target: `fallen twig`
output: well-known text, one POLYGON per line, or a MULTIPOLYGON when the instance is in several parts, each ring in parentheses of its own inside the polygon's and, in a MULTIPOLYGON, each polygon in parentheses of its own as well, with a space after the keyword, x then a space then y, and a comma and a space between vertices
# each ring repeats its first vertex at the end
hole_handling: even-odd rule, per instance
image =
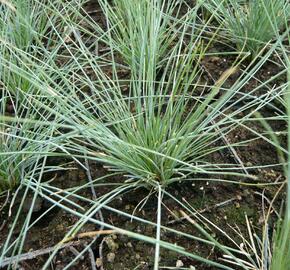
POLYGON ((22 254, 6 258, 3 259, 1 263, 0 261, 0 268, 13 264, 16 262, 34 259, 39 256, 47 254, 54 251, 56 248, 61 249, 63 249, 67 247, 70 247, 79 245, 83 243, 82 241, 73 241, 71 242, 66 243, 59 245, 60 244, 55 245, 55 246, 37 250, 22 254))

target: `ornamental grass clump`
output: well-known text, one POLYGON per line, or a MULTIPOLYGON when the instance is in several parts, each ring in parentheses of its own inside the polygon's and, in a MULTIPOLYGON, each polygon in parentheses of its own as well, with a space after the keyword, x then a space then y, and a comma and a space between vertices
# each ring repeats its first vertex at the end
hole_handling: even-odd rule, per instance
POLYGON ((230 38, 237 46, 238 50, 241 50, 251 52, 252 58, 256 57, 263 48, 276 37, 276 32, 284 30, 290 17, 290 5, 288 0, 254 0, 250 1, 242 0, 225 0, 223 1, 211 0, 209 1, 200 1, 216 18, 230 38))
MULTIPOLYGON (((137 32, 139 42, 129 43, 132 48, 127 50, 112 41, 107 43, 111 56, 111 60, 106 59, 107 66, 104 70, 102 56, 96 57, 85 45, 81 35, 77 41, 81 51, 83 61, 87 61, 85 66, 91 70, 93 80, 86 75, 86 71, 82 68, 72 76, 78 83, 71 87, 71 82, 65 79, 65 87, 59 89, 53 99, 57 101, 59 112, 66 125, 79 133, 70 138, 66 144, 70 153, 79 153, 78 158, 85 157, 97 160, 106 165, 109 169, 147 186, 156 185, 166 186, 176 181, 189 178, 196 174, 203 175, 227 174, 242 175, 240 168, 236 168, 234 172, 230 172, 231 165, 213 164, 209 160, 210 154, 227 146, 215 145, 221 138, 221 133, 226 134, 237 126, 237 122, 232 119, 243 109, 228 113, 227 104, 245 82, 249 80, 250 75, 246 75, 230 89, 220 91, 226 79, 237 71, 237 67, 233 66, 226 71, 214 85, 208 86, 200 83, 202 72, 199 63, 206 53, 200 42, 200 29, 196 34, 195 22, 198 6, 186 12, 176 26, 168 33, 156 31, 165 19, 170 26, 171 19, 164 13, 160 13, 161 19, 156 21, 154 16, 147 16, 142 24, 133 26, 138 29, 128 33, 132 41, 137 32), (118 71, 125 66, 118 62, 117 54, 121 54, 130 71, 126 78, 120 78, 118 71), (165 35, 168 41, 174 36, 166 55, 160 58, 164 51, 161 45, 165 35), (147 39, 152 36, 159 38, 150 39, 150 47, 147 39), (144 31, 144 25, 152 25, 144 31), (130 61, 126 57, 130 52, 130 61)), ((142 7, 143 14, 155 14, 157 1, 152 1, 142 7)), ((110 30, 101 40, 114 40, 121 30, 114 29, 115 33, 110 30)), ((249 102, 246 107, 256 106, 256 102, 249 102)), ((127 12, 135 13, 134 4, 127 12)), ((134 20, 127 22, 134 24, 134 20)))
POLYGON ((13 1, 4 1, 0 7, 0 109, 1 113, 0 126, 0 191, 13 188, 19 184, 26 174, 36 169, 39 160, 46 157, 45 151, 49 151, 46 142, 50 141, 54 128, 35 124, 29 121, 39 121, 54 119, 49 111, 39 111, 35 102, 49 104, 48 100, 39 94, 42 88, 50 85, 59 78, 61 73, 55 73, 52 69, 63 64, 56 63, 61 55, 61 49, 68 31, 68 25, 73 26, 78 13, 73 11, 77 8, 72 3, 81 5, 82 1, 72 1, 68 4, 64 1, 30 1, 17 0, 13 1), (45 84, 44 79, 48 75, 50 81, 45 84), (9 117, 14 119, 7 120, 9 117))
MULTIPOLYGON (((213 112, 209 107, 214 101, 219 89, 215 88, 204 97, 195 93, 196 88, 195 84, 200 76, 197 62, 203 55, 193 33, 194 20, 197 9, 191 10, 184 16, 183 24, 177 28, 173 25, 169 32, 167 28, 170 23, 169 15, 163 13, 159 2, 154 1, 142 2, 129 1, 132 5, 123 2, 115 2, 122 12, 130 13, 134 19, 123 22, 124 14, 118 14, 121 23, 121 27, 112 25, 114 32, 108 34, 108 40, 118 39, 108 44, 113 56, 115 51, 120 53, 130 69, 130 75, 121 86, 117 73, 118 65, 114 60, 110 63, 114 78, 109 78, 100 67, 98 63, 87 56, 97 79, 93 84, 89 81, 83 81, 90 89, 92 95, 87 95, 74 107, 83 108, 80 112, 73 112, 71 120, 82 119, 72 124, 80 130, 90 152, 95 151, 95 158, 109 166, 111 170, 123 173, 128 176, 151 184, 156 182, 166 185, 171 181, 185 177, 190 172, 204 172, 202 168, 194 164, 211 151, 207 148, 214 136, 213 129, 206 126, 213 112), (123 33, 124 27, 122 23, 129 24, 128 32, 123 33), (163 60, 163 73, 159 72, 159 64, 163 60), (128 93, 122 91, 125 83, 128 87, 128 93), (172 42, 176 36, 174 32, 178 33, 179 40, 172 42), (188 49, 183 49, 185 41, 188 42, 188 49), (172 47, 170 51, 166 51, 169 47, 168 40, 172 47), (119 46, 126 43, 131 47, 119 46), (138 17, 141 21, 136 24, 138 17), (186 36, 191 38, 186 41, 186 36), (165 59, 165 51, 168 54, 165 59)), ((64 104, 65 114, 72 114, 64 104)), ((170 1, 167 8, 171 7, 177 1, 170 1)), ((109 13, 108 21, 112 24, 112 14, 109 13)), ((77 100, 72 100, 68 103, 76 104, 77 100)), ((65 98, 71 99, 75 94, 65 98)), ((77 151, 82 148, 78 144, 77 151)))
POLYGON ((12 98, 10 93, 4 90, 1 91, 0 106, 0 162, 0 192, 14 188, 22 182, 29 174, 34 173, 36 176, 39 172, 39 163, 43 161, 48 155, 53 153, 56 148, 53 136, 56 129, 54 126, 45 126, 33 123, 34 120, 49 118, 49 114, 45 114, 41 115, 38 111, 34 109, 27 95, 26 99, 14 97, 12 98))
POLYGON ((169 0, 171 1, 159 1, 151 0, 147 1, 117 0, 112 1, 104 0, 100 0, 99 2, 103 12, 106 17, 106 29, 98 28, 98 36, 101 36, 101 41, 106 43, 110 48, 114 48, 114 52, 118 52, 121 56, 124 62, 128 64, 130 68, 138 69, 142 65, 146 65, 142 69, 149 65, 156 65, 159 69, 169 56, 174 43, 180 38, 180 34, 184 29, 184 25, 188 23, 194 31, 190 31, 189 26, 187 35, 194 35, 198 36, 199 32, 195 27, 197 16, 198 5, 191 10, 185 5, 185 1, 169 0), (182 14, 182 10, 187 12, 182 14))
POLYGON ((80 1, 71 1, 67 3, 61 0, 53 1, 40 0, 34 1, 14 0, 16 1, 5 1, 0 7, 0 80, 5 87, 12 94, 19 95, 19 88, 23 92, 30 91, 32 87, 31 83, 23 74, 31 72, 37 73, 38 66, 44 63, 53 65, 56 60, 61 54, 61 50, 63 42, 71 32, 71 28, 68 27, 68 24, 73 26, 74 22, 78 21, 78 13, 73 11, 84 2, 80 1), (23 59, 23 54, 36 61, 37 65, 33 66, 23 59), (7 65, 16 66, 12 68, 7 68, 7 65))

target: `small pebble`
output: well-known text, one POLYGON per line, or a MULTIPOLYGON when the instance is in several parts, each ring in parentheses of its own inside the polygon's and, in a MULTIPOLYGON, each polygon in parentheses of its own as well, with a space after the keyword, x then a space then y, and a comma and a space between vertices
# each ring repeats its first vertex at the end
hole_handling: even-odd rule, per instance
POLYGON ((176 267, 178 267, 179 268, 184 266, 184 262, 183 264, 182 260, 177 260, 176 263, 176 267))
POLYGON ((111 263, 113 263, 115 259, 116 256, 115 253, 110 252, 110 253, 107 254, 107 261, 111 263))
POLYGON ((241 207, 240 204, 241 203, 235 202, 234 204, 236 208, 240 208, 241 207))
POLYGON ((138 253, 135 255, 135 257, 138 261, 141 257, 138 253))
POLYGON ((97 258, 96 261, 96 265, 99 269, 103 264, 102 263, 102 259, 101 258, 97 258))

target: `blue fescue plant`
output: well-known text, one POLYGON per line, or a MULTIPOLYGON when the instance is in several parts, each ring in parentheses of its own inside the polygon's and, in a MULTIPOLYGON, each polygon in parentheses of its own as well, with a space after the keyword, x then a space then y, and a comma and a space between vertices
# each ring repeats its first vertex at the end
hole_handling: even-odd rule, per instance
POLYGON ((73 22, 78 21, 76 14, 73 10, 84 2, 78 0, 67 3, 61 0, 53 1, 46 1, 42 0, 32 1, 17 0, 6 2, 0 6, 0 78, 1 84, 13 94, 19 94, 18 88, 22 92, 31 91, 32 85, 23 75, 32 71, 38 73, 37 68, 33 71, 34 66, 27 63, 23 63, 22 53, 29 54, 31 58, 39 61, 38 65, 44 62, 53 64, 60 55, 61 45, 63 40, 67 39, 72 29, 67 27, 68 21, 73 28, 73 22), (7 68, 8 64, 18 66, 18 73, 15 70, 7 68), (22 74, 17 74, 21 71, 22 74))
POLYGON ((251 53, 253 59, 259 52, 272 41, 276 38, 276 32, 285 30, 285 28, 290 17, 290 5, 288 0, 253 0, 249 1, 245 0, 225 0, 221 1, 215 0, 205 1, 201 0, 202 5, 211 12, 222 26, 230 39, 237 45, 238 50, 243 50, 251 53))

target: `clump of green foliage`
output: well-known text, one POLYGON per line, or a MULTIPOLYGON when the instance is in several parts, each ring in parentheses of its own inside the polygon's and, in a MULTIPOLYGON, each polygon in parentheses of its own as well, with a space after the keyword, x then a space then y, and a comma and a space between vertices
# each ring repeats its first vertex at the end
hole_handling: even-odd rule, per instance
MULTIPOLYGON (((107 20, 110 27, 101 39, 110 51, 110 60, 106 59, 107 67, 113 74, 108 76, 102 65, 102 59, 94 57, 90 51, 86 49, 82 39, 78 40, 82 49, 83 56, 88 62, 86 66, 92 70, 94 81, 86 76, 77 76, 84 89, 89 89, 89 94, 76 86, 59 90, 54 98, 61 105, 59 108, 65 122, 79 133, 66 144, 70 146, 69 151, 77 152, 82 156, 97 160, 108 166, 110 170, 118 172, 147 186, 156 185, 165 186, 198 173, 211 174, 220 173, 227 174, 222 165, 212 165, 207 159, 211 153, 224 147, 214 147, 214 143, 221 138, 220 132, 227 133, 236 126, 231 120, 238 111, 229 116, 225 115, 226 104, 236 92, 232 90, 226 91, 217 99, 223 84, 228 77, 237 71, 233 66, 211 87, 199 86, 199 81, 202 74, 199 63, 204 55, 204 49, 200 45, 200 29, 196 28, 197 13, 200 7, 189 8, 182 18, 175 21, 172 9, 166 9, 173 6, 178 7, 178 1, 168 1, 166 8, 156 0, 141 2, 129 1, 132 5, 124 1, 116 3, 111 7, 107 0, 102 2, 103 13, 107 15, 107 20), (128 77, 122 79, 119 74, 120 66, 128 71, 128 77), (119 63, 116 54, 122 56, 121 63, 125 61, 126 65, 119 63), (134 17, 125 16, 121 11, 134 17), (122 23, 129 24, 127 29, 122 23)), ((85 74, 85 69, 78 72, 85 74)))
POLYGON ((72 1, 68 3, 60 0, 54 1, 39 0, 35 1, 30 0, 26 1, 22 0, 16 0, 11 2, 7 1, 10 4, 0 6, 0 79, 4 87, 12 94, 17 95, 21 92, 25 93, 32 90, 33 84, 25 77, 30 73, 38 73, 38 70, 41 65, 53 65, 60 53, 61 47, 70 30, 67 26, 69 20, 72 26, 77 16, 73 10, 75 9, 74 5, 81 4, 81 1, 72 1), (37 65, 31 65, 26 59, 28 58, 38 62, 37 65))
POLYGON ((12 98, 10 93, 6 91, 2 91, 0 101, 0 111, 1 115, 0 122, 0 192, 9 189, 13 189, 22 182, 20 181, 33 172, 37 172, 39 163, 50 153, 52 153, 55 148, 50 145, 55 130, 55 126, 44 126, 30 122, 42 117, 49 117, 49 115, 39 115, 39 113, 31 107, 32 105, 29 100, 25 100, 14 97, 12 98), (30 120, 20 120, 26 118, 30 120))
POLYGON ((225 0, 221 1, 217 0, 211 0, 209 1, 201 1, 204 6, 212 13, 225 30, 233 42, 236 43, 238 50, 250 51, 253 58, 258 54, 263 47, 276 37, 276 33, 284 29, 290 17, 290 5, 288 0, 249 0, 251 1, 243 0, 225 0))
MULTIPOLYGON (((72 3, 66 3, 62 1, 30 1, 16 0, 11 2, 7 1, 0 5, 0 104, 0 191, 7 189, 14 188, 29 171, 34 171, 40 159, 46 156, 43 152, 48 151, 46 141, 50 141, 54 128, 35 124, 29 121, 48 120, 52 115, 46 111, 40 112, 32 101, 48 104, 46 98, 38 94, 43 87, 49 87, 61 75, 52 70, 58 66, 56 60, 59 56, 61 47, 67 34, 66 27, 68 23, 73 26, 73 22, 76 17, 72 3), (50 74, 49 82, 44 83, 45 75, 50 74), (12 120, 7 120, 7 116, 13 118, 12 120)), ((76 0, 75 4, 80 2, 76 0)))
POLYGON ((127 64, 131 67, 138 68, 142 64, 147 66, 154 63, 158 67, 169 55, 173 44, 180 36, 180 31, 184 31, 184 23, 195 23, 196 17, 196 11, 197 7, 191 12, 181 15, 181 9, 183 7, 183 1, 169 0, 171 1, 136 1, 116 0, 112 1, 104 0, 99 1, 107 20, 107 28, 108 34, 104 31, 99 34, 103 34, 103 41, 119 53, 127 64), (147 60, 143 64, 144 59, 147 60))

